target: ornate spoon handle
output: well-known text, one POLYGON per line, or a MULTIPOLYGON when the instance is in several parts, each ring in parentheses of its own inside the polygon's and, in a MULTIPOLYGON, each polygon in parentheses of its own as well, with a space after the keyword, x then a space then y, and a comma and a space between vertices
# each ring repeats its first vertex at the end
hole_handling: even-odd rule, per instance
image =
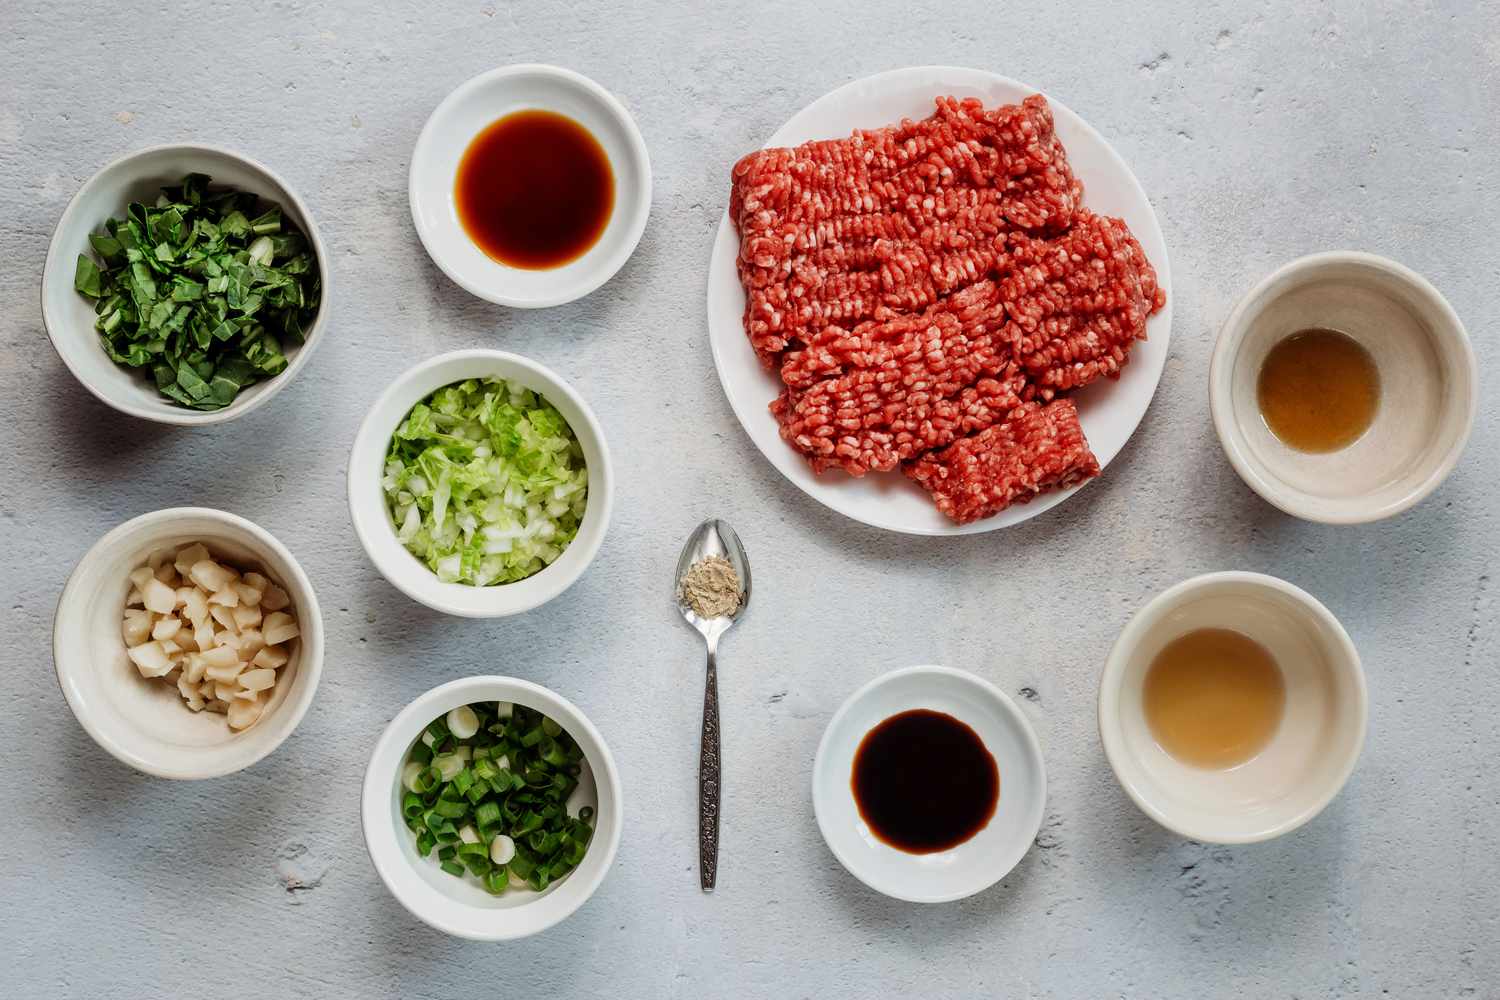
POLYGON ((720 798, 720 742, 716 668, 716 643, 709 642, 700 754, 699 789, 699 836, 701 889, 707 893, 715 888, 718 854, 720 798))

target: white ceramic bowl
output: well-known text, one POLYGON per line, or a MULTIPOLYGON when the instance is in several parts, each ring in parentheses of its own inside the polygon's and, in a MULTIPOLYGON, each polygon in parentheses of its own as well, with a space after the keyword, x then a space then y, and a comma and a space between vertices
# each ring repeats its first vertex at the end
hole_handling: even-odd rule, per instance
POLYGON ((541 932, 569 916, 595 892, 613 862, 618 849, 622 820, 621 788, 615 762, 601 735, 576 706, 548 689, 520 679, 495 676, 479 676, 455 680, 428 691, 402 710, 381 735, 366 770, 362 798, 362 820, 366 846, 375 868, 392 895, 419 920, 442 932, 477 940, 508 940, 541 932), (493 897, 475 879, 454 877, 440 870, 435 854, 423 859, 416 851, 415 838, 402 818, 400 773, 412 746, 429 723, 457 706, 488 701, 505 701, 537 710, 556 721, 582 748, 585 761, 579 784, 567 803, 570 814, 587 805, 595 809, 595 832, 582 862, 576 869, 540 893, 521 887, 493 897))
POLYGON ((331 268, 321 236, 305 204, 281 178, 264 165, 227 149, 197 145, 162 145, 130 153, 110 163, 88 180, 65 208, 54 232, 44 267, 41 294, 43 320, 56 353, 82 385, 99 400, 128 415, 167 424, 206 425, 234 419, 267 402, 300 371, 321 339, 329 312, 331 268), (130 201, 154 203, 163 186, 177 184, 190 172, 209 174, 215 187, 227 186, 250 192, 280 206, 284 217, 303 233, 318 263, 321 285, 321 305, 302 345, 283 344, 288 366, 281 374, 242 390, 230 405, 214 412, 190 410, 161 397, 146 373, 117 365, 104 353, 94 327, 93 302, 77 293, 73 286, 77 255, 90 252, 88 234, 101 231, 108 219, 122 217, 130 201))
POLYGON ((1105 753, 1124 790, 1146 814, 1172 831, 1194 840, 1219 843, 1260 842, 1289 832, 1316 816, 1338 793, 1353 770, 1366 736, 1367 691, 1359 657, 1347 633, 1325 606, 1299 588, 1273 577, 1245 572, 1221 572, 1188 579, 1154 598, 1132 618, 1113 646, 1102 674, 1098 703, 1098 724, 1105 753), (1151 662, 1165 645, 1189 631, 1210 627, 1236 630, 1265 646, 1280 666, 1286 685, 1286 713, 1267 747, 1246 763, 1223 771, 1198 768, 1177 761, 1156 743, 1145 719, 1142 694, 1144 679, 1151 662))
POLYGON ((413 220, 422 243, 435 264, 464 289, 491 302, 514 307, 533 308, 558 305, 587 295, 612 277, 632 254, 645 228, 652 197, 651 169, 645 143, 629 112, 613 95, 589 78, 558 66, 523 64, 497 68, 470 79, 447 96, 432 113, 416 142, 409 170, 409 199, 413 220), (459 219, 454 189, 459 163, 472 140, 493 122, 522 110, 548 110, 576 120, 598 140, 609 160, 615 183, 614 207, 604 232, 590 249, 570 263, 547 269, 512 268, 489 257, 469 238, 459 219))
POLYGON ((613 505, 613 473, 608 449, 599 421, 579 394, 551 370, 529 359, 496 350, 470 349, 437 356, 410 368, 381 394, 362 423, 352 449, 347 476, 350 509, 356 534, 379 571, 404 594, 436 610, 463 617, 499 617, 525 612, 559 595, 581 576, 596 555, 606 532, 613 505), (588 471, 588 504, 577 535, 556 561, 525 580, 485 587, 443 582, 399 542, 380 482, 391 437, 413 406, 436 389, 465 379, 489 376, 516 381, 545 397, 567 420, 582 448, 588 471))
POLYGON ((1267 501, 1294 516, 1329 524, 1374 521, 1404 511, 1431 493, 1453 469, 1468 439, 1477 409, 1477 376, 1474 355, 1462 323, 1442 295, 1426 280, 1401 264, 1367 253, 1329 252, 1294 260, 1267 277, 1240 301, 1220 332, 1210 368, 1210 403, 1215 426, 1226 455, 1243 480, 1267 501), (1257 404, 1257 375, 1270 349, 1291 333, 1315 327, 1331 328, 1351 336, 1371 353, 1379 371, 1382 398, 1373 424, 1359 440, 1337 452, 1316 454, 1300 452, 1282 443, 1267 427, 1257 404))
POLYGON ((885 895, 912 902, 936 903, 960 899, 986 889, 1005 876, 1030 849, 1042 822, 1046 795, 1046 775, 1040 746, 1030 724, 1011 699, 993 685, 967 672, 940 666, 915 666, 886 673, 855 692, 836 712, 824 732, 813 766, 812 790, 814 810, 822 835, 836 858, 855 878, 885 895), (946 713, 973 728, 995 759, 1000 774, 1000 797, 994 818, 973 837, 948 851, 922 855, 903 852, 876 838, 860 815, 851 788, 854 755, 868 732, 887 718, 916 708, 946 713))
POLYGON ((250 766, 274 751, 298 725, 312 701, 322 670, 324 636, 320 610, 309 579, 289 551, 262 527, 235 515, 209 508, 172 508, 141 515, 111 530, 84 555, 63 588, 54 620, 53 653, 57 676, 68 705, 90 736, 115 758, 144 773, 167 778, 192 779, 222 776, 250 766), (130 584, 127 577, 157 549, 177 547, 201 541, 216 555, 243 569, 257 569, 285 588, 301 633, 285 666, 280 669, 274 694, 258 722, 240 733, 230 730, 223 715, 188 710, 174 686, 143 678, 128 659, 121 633, 122 614, 130 584))

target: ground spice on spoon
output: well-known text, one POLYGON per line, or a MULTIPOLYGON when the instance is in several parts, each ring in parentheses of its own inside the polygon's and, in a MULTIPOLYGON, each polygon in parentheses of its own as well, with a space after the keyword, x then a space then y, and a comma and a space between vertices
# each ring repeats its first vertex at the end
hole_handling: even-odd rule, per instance
POLYGON ((699 618, 712 619, 731 615, 739 609, 741 600, 741 585, 733 565, 723 556, 711 555, 694 563, 679 581, 678 596, 699 618))

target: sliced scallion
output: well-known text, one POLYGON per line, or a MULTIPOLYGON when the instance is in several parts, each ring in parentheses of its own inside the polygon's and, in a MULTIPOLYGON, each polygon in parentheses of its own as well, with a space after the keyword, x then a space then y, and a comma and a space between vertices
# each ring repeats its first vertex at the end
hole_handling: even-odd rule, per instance
POLYGON ((500 894, 518 882, 540 891, 573 870, 583 859, 593 832, 594 809, 584 806, 575 817, 568 814, 566 802, 577 786, 584 755, 574 740, 552 720, 533 710, 502 703, 505 714, 498 714, 496 702, 463 706, 432 722, 413 747, 402 773, 402 816, 415 835, 418 853, 424 857, 436 850, 441 870, 456 876, 473 875, 489 893, 500 894))

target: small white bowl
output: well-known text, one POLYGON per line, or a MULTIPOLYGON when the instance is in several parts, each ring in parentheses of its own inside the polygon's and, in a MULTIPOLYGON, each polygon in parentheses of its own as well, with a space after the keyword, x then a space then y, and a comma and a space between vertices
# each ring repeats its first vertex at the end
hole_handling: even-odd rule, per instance
POLYGON ((1250 843, 1288 834, 1314 817, 1339 793, 1355 766, 1366 736, 1367 694, 1359 657, 1347 633, 1326 607, 1301 589, 1274 577, 1246 572, 1221 572, 1199 576, 1177 584, 1153 599, 1133 617, 1112 647, 1102 675, 1098 703, 1098 723, 1105 754, 1124 790, 1149 817, 1186 838, 1213 843, 1250 843), (1267 747, 1243 765, 1221 771, 1192 767, 1173 758, 1155 742, 1144 715, 1142 687, 1151 662, 1169 642, 1195 629, 1212 627, 1235 630, 1257 641, 1271 653, 1283 673, 1286 687, 1286 713, 1267 747))
POLYGON ((620 782, 613 757, 599 732, 575 705, 550 690, 523 680, 497 676, 477 676, 452 681, 426 692, 401 711, 381 735, 366 770, 362 798, 362 824, 367 849, 374 867, 393 896, 414 916, 434 929, 465 938, 490 941, 515 939, 540 932, 568 917, 593 895, 612 864, 618 849, 623 815, 620 782), (534 709, 555 720, 578 744, 586 757, 579 784, 567 803, 571 815, 586 805, 594 809, 594 834, 581 864, 541 893, 522 887, 494 897, 473 879, 456 877, 441 871, 435 853, 424 859, 416 852, 415 837, 402 819, 400 774, 410 749, 428 724, 455 707, 485 701, 504 701, 534 709))
POLYGON ((150 147, 116 159, 91 177, 71 200, 59 220, 46 257, 41 290, 43 320, 54 349, 78 381, 100 401, 128 415, 167 424, 190 426, 216 424, 239 417, 268 401, 300 371, 321 339, 329 312, 331 269, 323 241, 306 205, 277 174, 255 160, 219 147, 185 144, 150 147), (96 331, 93 302, 78 293, 73 285, 77 255, 91 252, 88 237, 112 218, 123 217, 130 202, 154 203, 163 186, 176 185, 192 171, 209 175, 215 187, 226 186, 253 193, 280 206, 284 217, 304 235, 317 261, 321 281, 320 306, 302 345, 282 344, 289 365, 280 374, 243 389, 229 406, 211 412, 182 408, 159 394, 146 372, 119 366, 105 354, 96 331))
POLYGON ((1407 509, 1434 491, 1455 466, 1472 429, 1477 407, 1477 376, 1474 355, 1462 323, 1442 295, 1425 279, 1398 263, 1367 253, 1330 251, 1292 261, 1263 280, 1238 303, 1219 334, 1210 370, 1210 403, 1215 427, 1227 457, 1243 480, 1264 499, 1293 516, 1328 523, 1362 523, 1388 517, 1407 509), (1372 354, 1381 380, 1380 404, 1372 426, 1356 442, 1336 452, 1315 454, 1298 451, 1281 442, 1266 426, 1257 402, 1257 377, 1269 350, 1285 337, 1307 328, 1331 328, 1352 337, 1372 354))
POLYGON ((224 776, 252 765, 274 751, 298 725, 312 701, 322 670, 324 639, 320 609, 310 581, 290 552, 267 531, 242 517, 209 508, 172 508, 141 515, 111 530, 85 554, 67 581, 58 603, 53 629, 53 655, 58 680, 69 706, 89 735, 115 758, 144 773, 176 780, 224 776), (257 723, 242 732, 231 731, 223 714, 189 711, 174 687, 140 675, 127 656, 120 628, 132 570, 144 565, 153 551, 202 541, 214 554, 242 569, 258 569, 286 590, 301 633, 285 666, 280 669, 273 696, 257 723))
POLYGON ((508 307, 534 308, 558 305, 586 296, 610 279, 632 254, 644 230, 650 210, 652 191, 651 169, 645 143, 631 115, 615 97, 597 83, 571 70, 543 64, 523 64, 497 68, 472 78, 450 93, 433 112, 416 141, 409 170, 409 201, 414 224, 431 260, 455 282, 476 296, 508 307), (471 141, 493 122, 522 110, 548 110, 575 120, 597 139, 609 159, 615 186, 612 216, 596 243, 579 258, 552 269, 526 269, 507 266, 486 255, 466 233, 458 216, 455 187, 458 166, 471 141))
POLYGON ((440 355, 418 364, 396 379, 375 402, 358 431, 351 453, 347 475, 350 511, 356 533, 378 571, 404 594, 435 610, 463 617, 501 617, 529 611, 563 592, 584 573, 602 544, 613 506, 613 471, 602 427, 584 399, 566 382, 548 368, 520 356, 495 350, 469 349, 440 355), (588 472, 588 503, 577 535, 556 561, 527 579, 485 587, 443 582, 399 542, 381 485, 384 463, 392 436, 413 406, 437 389, 467 378, 497 377, 516 381, 546 398, 564 416, 581 445, 588 472))
POLYGON ((849 872, 872 889, 900 900, 927 903, 953 901, 980 892, 1002 879, 1030 849, 1042 822, 1046 795, 1046 775, 1040 745, 1026 717, 1001 690, 972 674, 941 666, 914 666, 887 673, 854 692, 831 718, 820 743, 813 767, 812 794, 817 823, 832 853, 849 872), (852 792, 852 773, 855 755, 864 737, 878 724, 895 715, 920 708, 948 714, 974 729, 996 761, 1000 778, 999 803, 991 822, 963 844, 939 853, 914 854, 901 851, 876 838, 861 817, 852 792))

